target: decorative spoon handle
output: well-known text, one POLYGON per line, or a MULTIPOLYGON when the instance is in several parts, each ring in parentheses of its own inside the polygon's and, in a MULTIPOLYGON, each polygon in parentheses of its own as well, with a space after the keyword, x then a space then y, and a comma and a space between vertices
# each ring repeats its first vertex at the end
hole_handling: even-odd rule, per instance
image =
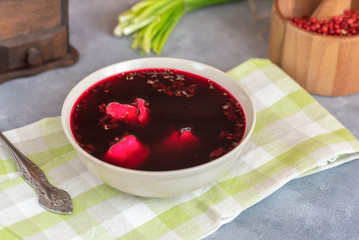
POLYGON ((314 12, 311 17, 313 17, 317 19, 318 20, 328 20, 332 18, 334 16, 338 16, 344 13, 345 10, 349 10, 351 8, 351 4, 352 0, 322 0, 319 5, 314 12))
POLYGON ((0 131, 0 140, 11 153, 15 160, 19 170, 22 174, 25 181, 37 190, 39 199, 39 204, 46 209, 53 212, 61 214, 71 214, 73 210, 73 206, 71 198, 69 194, 65 191, 57 188, 50 183, 41 169, 23 154, 18 150, 0 131))

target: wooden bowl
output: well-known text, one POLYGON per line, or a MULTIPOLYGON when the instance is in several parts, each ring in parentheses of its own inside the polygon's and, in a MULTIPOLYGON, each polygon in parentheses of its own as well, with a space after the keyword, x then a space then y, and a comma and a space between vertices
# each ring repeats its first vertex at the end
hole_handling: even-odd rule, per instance
MULTIPOLYGON (((301 17, 304 15, 310 16, 319 4, 321 0, 312 0, 308 1, 298 0, 274 0, 273 4, 269 50, 269 57, 271 61, 278 65, 289 75, 310 93, 319 95, 332 96, 347 95, 359 92, 359 35, 342 37, 336 36, 326 36, 311 32, 300 28, 291 23, 287 18, 290 17, 301 17)), ((352 9, 359 9, 359 0, 353 0, 352 5, 352 9)))

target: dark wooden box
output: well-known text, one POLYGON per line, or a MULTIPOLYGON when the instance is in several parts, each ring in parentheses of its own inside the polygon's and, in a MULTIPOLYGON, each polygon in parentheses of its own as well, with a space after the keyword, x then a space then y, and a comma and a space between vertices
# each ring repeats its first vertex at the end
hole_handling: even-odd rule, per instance
POLYGON ((68 12, 68 0, 0 0, 0 82, 6 80, 17 77, 32 75, 52 68, 68 66, 74 64, 78 59, 77 51, 69 45, 68 12))

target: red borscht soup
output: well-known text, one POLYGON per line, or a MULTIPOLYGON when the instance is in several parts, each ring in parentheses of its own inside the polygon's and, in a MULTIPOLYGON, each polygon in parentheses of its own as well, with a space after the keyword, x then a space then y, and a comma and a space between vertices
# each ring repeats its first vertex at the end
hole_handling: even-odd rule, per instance
POLYGON ((71 115, 71 129, 76 140, 83 149, 95 157, 111 164, 131 169, 151 171, 160 171, 181 169, 196 166, 213 160, 227 153, 239 144, 243 137, 246 123, 243 110, 239 103, 227 90, 210 80, 187 72, 171 69, 144 69, 117 74, 105 79, 87 89, 79 98, 73 108, 71 115))

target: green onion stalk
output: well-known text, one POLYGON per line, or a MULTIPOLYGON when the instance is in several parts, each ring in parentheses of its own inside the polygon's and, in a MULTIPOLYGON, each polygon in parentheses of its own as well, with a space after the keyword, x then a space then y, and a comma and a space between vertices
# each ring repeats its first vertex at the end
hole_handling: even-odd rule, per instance
POLYGON ((133 34, 134 38, 132 44, 132 48, 137 49, 141 49, 143 53, 147 54, 152 51, 157 54, 160 54, 163 47, 167 39, 176 25, 183 16, 187 13, 198 9, 204 7, 216 4, 237 1, 239 0, 144 0, 139 2, 126 11, 122 13, 118 16, 118 25, 114 28, 113 33, 116 36, 130 35, 133 34))

